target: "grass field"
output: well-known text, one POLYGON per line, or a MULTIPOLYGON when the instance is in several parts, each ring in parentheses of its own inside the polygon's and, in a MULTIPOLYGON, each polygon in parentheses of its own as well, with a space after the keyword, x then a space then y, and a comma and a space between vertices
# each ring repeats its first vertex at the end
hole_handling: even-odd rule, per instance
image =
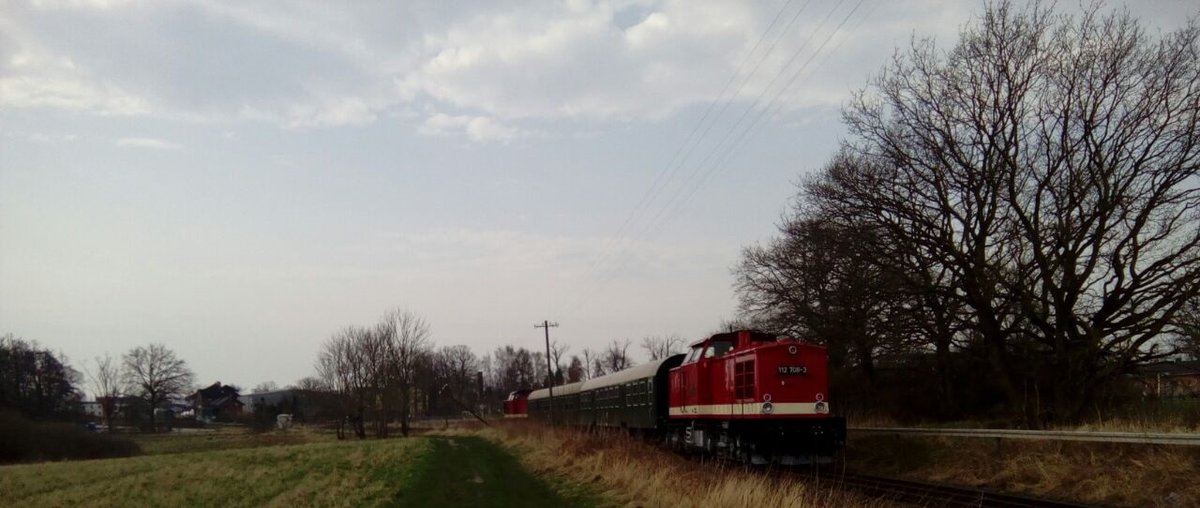
POLYGON ((314 443, 336 441, 336 436, 331 432, 323 431, 316 427, 295 427, 285 432, 276 431, 260 433, 253 433, 240 426, 227 426, 207 429, 178 431, 169 433, 147 434, 122 434, 136 441, 145 455, 154 455, 238 449, 281 445, 314 443))
POLYGON ((15 506, 471 506, 593 506, 607 504, 587 489, 565 488, 530 474, 502 447, 479 437, 418 437, 398 439, 353 441, 328 441, 319 435, 291 435, 283 439, 314 440, 305 444, 249 447, 269 443, 272 436, 235 434, 224 444, 218 435, 180 435, 175 443, 167 436, 156 436, 151 455, 130 458, 6 466, 0 468, 0 504, 15 506), (210 451, 176 454, 190 444, 210 447, 210 451))

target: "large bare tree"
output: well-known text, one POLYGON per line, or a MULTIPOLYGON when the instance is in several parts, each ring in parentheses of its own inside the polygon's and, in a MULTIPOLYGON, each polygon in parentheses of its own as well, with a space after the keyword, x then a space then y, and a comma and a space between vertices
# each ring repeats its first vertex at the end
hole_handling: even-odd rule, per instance
POLYGON ((963 29, 956 47, 942 52, 930 41, 916 41, 855 97, 844 114, 851 136, 843 153, 806 188, 806 197, 829 215, 866 223, 886 240, 878 243, 894 259, 924 262, 931 294, 960 308, 971 335, 981 341, 1009 403, 1031 425, 1049 418, 1074 419, 1088 409, 1109 382, 1166 352, 1157 346, 1183 304, 1200 291, 1200 191, 1195 183, 1200 157, 1200 65, 1197 24, 1155 39, 1124 12, 1106 16, 1094 10, 1074 19, 1037 4, 1020 10, 1005 2, 989 5, 979 21, 963 29))
POLYGON ((903 348, 910 334, 901 315, 915 306, 900 288, 892 259, 882 256, 876 246, 878 240, 870 228, 845 224, 798 210, 780 227, 782 236, 768 244, 744 249, 741 262, 735 271, 742 310, 771 330, 826 345, 830 363, 834 368, 851 367, 862 373, 868 389, 875 384, 875 368, 877 355, 903 348))
POLYGON ((195 384, 194 375, 185 362, 163 344, 151 344, 143 347, 136 347, 124 355, 123 360, 126 382, 130 389, 146 402, 150 413, 150 428, 157 432, 157 424, 154 411, 172 399, 189 393, 195 384))

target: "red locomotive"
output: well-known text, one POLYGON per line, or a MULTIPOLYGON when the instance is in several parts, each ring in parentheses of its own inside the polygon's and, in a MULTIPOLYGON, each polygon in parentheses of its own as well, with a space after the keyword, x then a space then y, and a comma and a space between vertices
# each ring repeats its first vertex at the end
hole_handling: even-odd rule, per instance
MULTIPOLYGON (((575 425, 616 427, 660 435, 674 446, 727 457, 751 463, 808 464, 829 462, 845 442, 845 418, 830 416, 826 368, 826 353, 823 347, 750 330, 718 334, 692 344, 688 353, 644 364, 623 371, 556 388, 552 400, 547 389, 531 391, 527 398, 527 413, 531 418, 575 425)), ((514 417, 521 412, 516 391, 505 404, 506 417, 514 417)))
POLYGON ((716 335, 693 343, 682 364, 670 370, 668 440, 677 446, 694 447, 754 463, 776 462, 786 465, 827 461, 844 444, 845 419, 829 415, 825 348, 760 332, 747 330, 716 335))
POLYGON ((503 412, 505 418, 524 418, 528 416, 527 411, 527 398, 531 391, 527 389, 512 391, 503 403, 503 412))

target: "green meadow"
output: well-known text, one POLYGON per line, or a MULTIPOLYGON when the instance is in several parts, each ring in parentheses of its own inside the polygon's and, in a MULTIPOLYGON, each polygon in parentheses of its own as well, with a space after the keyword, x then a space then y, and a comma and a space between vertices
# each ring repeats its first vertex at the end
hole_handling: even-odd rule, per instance
POLYGON ((129 458, 0 466, 0 504, 16 506, 483 506, 593 506, 604 503, 589 491, 554 484, 528 472, 505 448, 478 436, 441 436, 359 441, 333 441, 150 455, 129 458))

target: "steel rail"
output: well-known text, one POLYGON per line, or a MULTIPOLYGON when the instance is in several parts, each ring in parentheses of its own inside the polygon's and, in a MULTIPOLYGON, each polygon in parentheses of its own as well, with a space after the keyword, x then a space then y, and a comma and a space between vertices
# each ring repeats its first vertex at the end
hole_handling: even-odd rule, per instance
POLYGON ((1200 434, 1192 433, 1102 432, 1054 431, 1003 429, 946 429, 889 427, 851 427, 846 430, 853 433, 872 433, 953 437, 1016 439, 1101 442, 1131 444, 1150 444, 1188 446, 1200 446, 1200 434))

